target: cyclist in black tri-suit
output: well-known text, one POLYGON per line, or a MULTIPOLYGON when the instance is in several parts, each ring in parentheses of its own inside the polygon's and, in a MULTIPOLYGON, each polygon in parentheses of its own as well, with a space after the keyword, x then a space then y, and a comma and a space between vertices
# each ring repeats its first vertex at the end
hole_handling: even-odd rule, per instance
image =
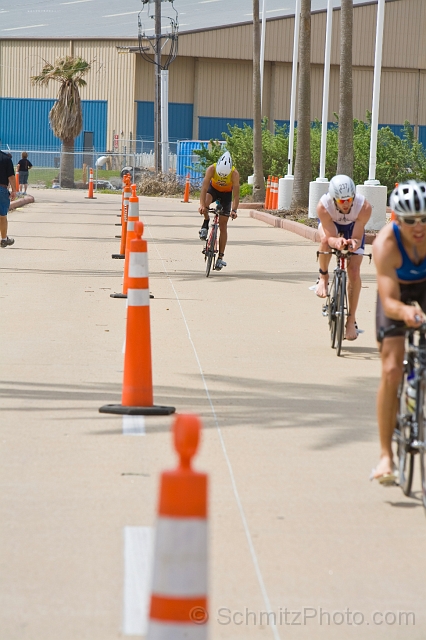
POLYGON ((396 478, 393 462, 392 437, 395 426, 398 406, 397 392, 403 373, 404 344, 405 326, 419 327, 424 319, 423 313, 410 303, 417 302, 423 311, 426 311, 426 183, 410 181, 401 184, 391 193, 390 206, 397 216, 397 221, 387 225, 380 231, 373 245, 373 254, 377 272, 378 292, 376 316, 377 338, 380 344, 382 367, 382 374, 377 399, 377 411, 380 440, 380 460, 371 478, 378 479, 381 484, 392 484, 396 478), (382 339, 380 334, 381 330, 392 326, 396 327, 382 339))
POLYGON ((227 228, 229 217, 233 219, 237 218, 237 211, 239 203, 239 194, 240 190, 239 181, 240 177, 238 172, 233 165, 230 153, 226 151, 217 162, 207 168, 205 176, 201 187, 199 213, 204 216, 203 224, 199 232, 199 236, 202 241, 207 239, 209 224, 209 214, 208 210, 210 205, 213 201, 219 201, 222 206, 219 219, 219 228, 220 232, 219 241, 219 255, 215 267, 217 271, 228 265, 223 259, 227 240, 227 228))

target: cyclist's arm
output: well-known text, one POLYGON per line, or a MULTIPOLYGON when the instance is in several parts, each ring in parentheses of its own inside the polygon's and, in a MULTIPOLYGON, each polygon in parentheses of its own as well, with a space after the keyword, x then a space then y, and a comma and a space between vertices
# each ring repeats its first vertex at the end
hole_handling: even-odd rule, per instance
POLYGON ((330 215, 321 202, 319 202, 317 206, 317 214, 322 226, 328 244, 330 248, 339 249, 343 249, 346 241, 342 238, 336 236, 336 228, 334 223, 330 215))
POLYGON ((351 240, 355 242, 352 247, 354 251, 355 250, 360 248, 363 235, 365 231, 365 227, 371 217, 372 209, 371 205, 365 200, 363 206, 360 211, 356 220, 354 226, 351 240))
POLYGON ((215 169, 214 165, 212 165, 207 168, 205 176, 201 187, 200 198, 200 210, 203 209, 203 210, 207 208, 206 201, 206 197, 208 189, 210 185, 211 180, 213 177, 215 169))
POLYGON ((240 190, 240 176, 238 171, 234 169, 232 176, 233 199, 232 204, 232 208, 231 217, 237 217, 236 212, 238 208, 239 204, 240 190))
POLYGON ((418 310, 413 306, 404 304, 400 299, 400 286, 396 271, 402 260, 393 235, 392 229, 385 227, 377 237, 372 247, 373 255, 377 273, 378 290, 383 309, 386 316, 395 320, 403 321, 406 325, 415 327, 421 325, 421 318, 419 322, 418 310))

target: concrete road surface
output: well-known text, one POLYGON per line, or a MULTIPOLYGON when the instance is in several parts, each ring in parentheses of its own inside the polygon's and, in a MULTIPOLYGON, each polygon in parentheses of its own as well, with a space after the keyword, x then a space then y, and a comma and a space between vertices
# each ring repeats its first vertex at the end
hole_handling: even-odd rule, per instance
MULTIPOLYGON (((301 639, 423 640, 426 636, 426 618, 424 601, 426 520, 419 494, 420 482, 417 466, 412 497, 407 499, 398 488, 384 488, 367 480, 379 454, 374 403, 380 368, 374 337, 375 281, 373 265, 363 264, 363 284, 358 321, 363 332, 355 343, 345 343, 341 359, 330 349, 327 322, 321 315, 321 302, 309 288, 316 280, 315 245, 298 236, 251 219, 245 210, 229 226, 228 267, 205 278, 196 201, 185 205, 178 199, 141 198, 141 213, 149 246, 154 393, 156 404, 174 405, 179 412, 196 412, 203 418, 204 430, 196 467, 210 474, 210 640, 301 639)), ((110 298, 110 293, 121 290, 123 264, 110 258, 119 248, 116 223, 120 196, 98 194, 97 200, 87 200, 83 192, 36 190, 36 203, 10 213, 10 233, 16 245, 0 251, 1 401, 0 590, 0 640, 108 640, 145 634, 148 569, 160 471, 176 465, 169 432, 173 417, 150 418, 138 423, 139 435, 129 436, 121 418, 97 413, 102 404, 120 402, 126 311, 125 301, 110 298)))

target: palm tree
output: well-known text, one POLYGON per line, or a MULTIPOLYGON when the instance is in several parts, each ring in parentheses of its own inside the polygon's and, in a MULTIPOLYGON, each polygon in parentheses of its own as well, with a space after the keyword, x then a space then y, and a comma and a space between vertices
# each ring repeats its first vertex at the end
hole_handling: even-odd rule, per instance
POLYGON ((310 78, 311 50, 311 0, 301 0, 299 48, 299 75, 297 121, 297 142, 293 190, 291 208, 307 207, 309 200, 309 184, 312 179, 310 140, 311 123, 310 112, 311 90, 310 78))
POLYGON ((45 61, 45 64, 39 75, 30 77, 33 85, 48 85, 51 80, 58 82, 60 86, 57 99, 49 114, 49 118, 54 135, 62 140, 63 150, 61 157, 61 186, 74 188, 74 140, 81 132, 83 124, 81 101, 79 89, 87 84, 83 77, 91 68, 91 64, 79 57, 66 56, 57 59, 53 65, 45 61))
POLYGON ((263 202, 265 199, 265 185, 263 171, 262 144, 261 96, 260 56, 260 34, 259 11, 259 0, 253 0, 253 165, 254 169, 253 186, 253 202, 263 202))
POLYGON ((337 170, 337 174, 343 174, 353 177, 354 152, 353 145, 353 95, 352 72, 352 44, 353 22, 353 0, 341 0, 340 53, 339 117, 338 159, 337 170))

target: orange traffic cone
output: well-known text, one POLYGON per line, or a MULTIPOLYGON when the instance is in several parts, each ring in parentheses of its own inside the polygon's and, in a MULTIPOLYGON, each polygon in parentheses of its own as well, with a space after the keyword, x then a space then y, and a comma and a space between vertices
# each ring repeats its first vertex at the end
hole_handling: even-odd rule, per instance
POLYGON ((126 228, 127 230, 126 234, 125 253, 124 272, 122 293, 116 293, 110 294, 110 297, 115 298, 127 298, 128 286, 128 269, 129 261, 130 243, 136 236, 135 227, 135 223, 139 221, 139 199, 136 193, 136 186, 134 183, 131 187, 131 196, 129 200, 128 212, 126 228))
POLYGON ((17 169, 15 173, 15 178, 16 192, 19 193, 20 191, 19 173, 19 172, 17 169))
POLYGON ((267 209, 269 208, 270 188, 271 186, 271 176, 269 175, 267 179, 267 184, 265 198, 264 208, 267 209))
POLYGON ((180 458, 179 468, 161 473, 157 524, 155 538, 153 574, 147 640, 182 640, 186 638, 193 640, 206 640, 208 628, 207 575, 208 542, 207 537, 207 474, 194 471, 191 467, 191 461, 198 447, 202 421, 195 415, 180 415, 175 418, 173 426, 174 444, 180 458))
POLYGON ((86 199, 96 199, 93 194, 94 192, 93 170, 91 167, 90 170, 89 184, 88 191, 88 196, 86 196, 86 199))
POLYGON ((130 180, 131 180, 130 175, 125 175, 124 178, 123 199, 122 214, 122 220, 121 224, 122 228, 121 232, 120 253, 118 254, 112 254, 112 258, 117 259, 125 259, 126 238, 127 234, 127 221, 128 217, 129 201, 131 193, 130 180))
POLYGON ((269 207, 271 211, 272 210, 274 209, 275 197, 275 177, 272 177, 271 180, 270 199, 269 207))
POLYGON ((153 398, 150 326, 148 268, 147 242, 141 238, 143 231, 143 223, 138 221, 135 225, 136 238, 130 242, 128 292, 127 296, 128 302, 126 332, 126 344, 124 362, 124 370, 121 405, 105 405, 98 410, 102 413, 124 414, 131 415, 168 415, 175 412, 175 407, 161 406, 154 406, 153 398))
POLYGON ((190 185, 190 173, 188 173, 186 177, 186 181, 184 194, 184 198, 182 202, 187 203, 189 203, 190 185))

